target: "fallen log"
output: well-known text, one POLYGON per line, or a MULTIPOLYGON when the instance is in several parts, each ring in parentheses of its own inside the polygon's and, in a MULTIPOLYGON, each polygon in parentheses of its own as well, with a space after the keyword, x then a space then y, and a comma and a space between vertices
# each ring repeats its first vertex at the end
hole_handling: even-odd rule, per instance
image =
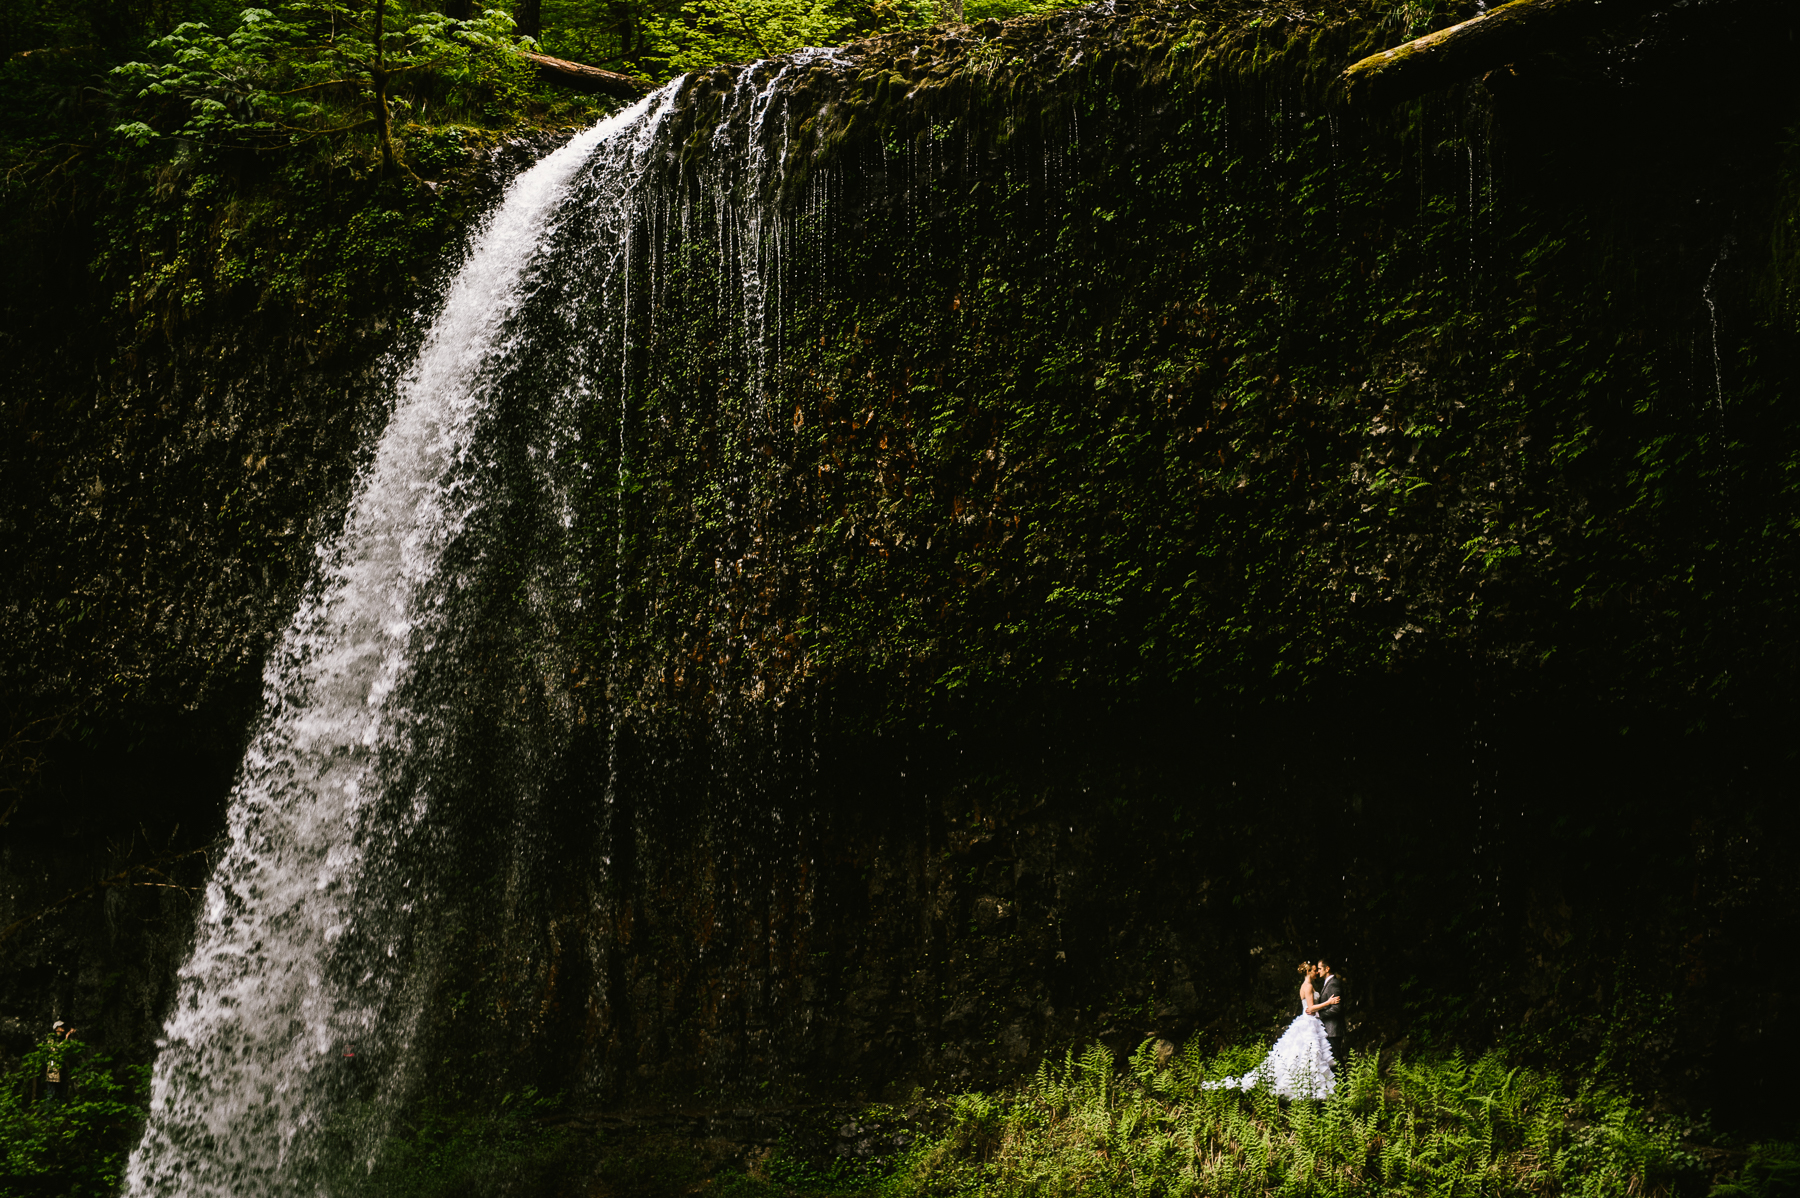
POLYGON ((655 85, 652 81, 541 54, 526 52, 523 56, 536 66, 540 78, 577 90, 607 95, 620 99, 635 100, 655 89, 655 85))
POLYGON ((1474 18, 1353 63, 1336 81, 1345 102, 1370 106, 1395 104, 1511 63, 1514 59, 1647 10, 1655 0, 1512 0, 1474 18))

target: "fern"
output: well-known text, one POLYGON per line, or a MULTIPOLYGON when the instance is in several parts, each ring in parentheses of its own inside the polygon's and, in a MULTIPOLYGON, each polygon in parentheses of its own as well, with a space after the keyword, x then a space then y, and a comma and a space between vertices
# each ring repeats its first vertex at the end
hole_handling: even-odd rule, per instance
POLYGON ((949 1101, 950 1125, 941 1136, 924 1140, 883 1190, 891 1198, 936 1195, 1007 1198, 1107 1195, 1180 1198, 1346 1198, 1400 1193, 1440 1195, 1514 1194, 1590 1198, 1665 1198, 1701 1179, 1698 1162, 1672 1131, 1655 1127, 1640 1106, 1592 1082, 1572 1089, 1561 1078, 1508 1063, 1493 1053, 1471 1061, 1459 1054, 1429 1060, 1353 1053, 1331 1100, 1287 1103, 1262 1086, 1246 1091, 1204 1089, 1207 1081, 1242 1074, 1256 1062, 1257 1049, 1247 1047, 1208 1057, 1191 1041, 1162 1068, 1148 1041, 1121 1063, 1102 1045, 1043 1062, 1028 1081, 1006 1096, 962 1095, 949 1101))

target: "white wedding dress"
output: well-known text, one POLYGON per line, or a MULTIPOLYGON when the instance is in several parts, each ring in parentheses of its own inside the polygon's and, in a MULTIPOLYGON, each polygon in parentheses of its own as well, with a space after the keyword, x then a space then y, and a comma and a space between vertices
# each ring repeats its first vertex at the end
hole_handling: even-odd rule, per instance
POLYGON ((1303 999, 1302 1014, 1292 1021, 1257 1068, 1240 1077, 1205 1084, 1206 1089, 1248 1089, 1267 1084, 1279 1097, 1327 1099, 1336 1087, 1332 1071, 1333 1057, 1321 1021, 1317 1015, 1305 1013, 1303 999))

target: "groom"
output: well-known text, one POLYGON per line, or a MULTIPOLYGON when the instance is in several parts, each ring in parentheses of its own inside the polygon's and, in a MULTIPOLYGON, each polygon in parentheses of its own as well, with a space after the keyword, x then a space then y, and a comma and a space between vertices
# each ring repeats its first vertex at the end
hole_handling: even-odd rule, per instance
POLYGON ((1344 994, 1342 981, 1334 973, 1330 964, 1322 959, 1317 963, 1323 980, 1317 1002, 1331 1003, 1318 1011, 1335 1064, 1342 1065, 1344 1058, 1345 1007, 1347 1002, 1344 994), (1335 998, 1336 1003, 1329 1002, 1335 998))

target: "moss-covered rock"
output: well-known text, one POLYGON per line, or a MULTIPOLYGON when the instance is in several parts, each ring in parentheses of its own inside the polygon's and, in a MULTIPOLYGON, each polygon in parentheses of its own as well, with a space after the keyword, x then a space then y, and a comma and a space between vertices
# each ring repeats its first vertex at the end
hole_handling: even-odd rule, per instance
POLYGON ((1795 324, 1768 231, 1788 110, 1727 85, 1743 36, 1771 14, 1751 4, 1708 19, 1678 12, 1519 67, 1504 97, 1472 84, 1375 118, 1334 110, 1328 90, 1342 64, 1392 33, 1383 20, 1171 6, 1114 16, 1087 9, 994 30, 954 30, 690 81, 660 206, 646 212, 629 358, 605 360, 629 384, 591 407, 583 554, 591 656, 574 678, 544 685, 624 737, 614 752, 609 986, 588 1017, 624 1036, 596 1049, 611 1076, 687 1076, 687 1067, 892 1081, 1003 1072, 1049 1042, 1269 1018, 1287 1002, 1284 958, 1330 945, 1354 957, 1365 1034, 1519 1038, 1550 1054, 1608 1054, 1661 1079, 1709 1073, 1749 1030, 1722 979, 1752 975, 1756 921, 1792 900, 1755 845, 1783 843, 1792 592, 1789 377, 1795 324), (1668 54, 1714 66, 1671 91, 1668 54), (781 218, 750 219, 753 196, 782 203, 781 218), (649 1044, 705 1045, 679 1061, 649 1044), (762 146, 764 169, 724 147, 762 146))

